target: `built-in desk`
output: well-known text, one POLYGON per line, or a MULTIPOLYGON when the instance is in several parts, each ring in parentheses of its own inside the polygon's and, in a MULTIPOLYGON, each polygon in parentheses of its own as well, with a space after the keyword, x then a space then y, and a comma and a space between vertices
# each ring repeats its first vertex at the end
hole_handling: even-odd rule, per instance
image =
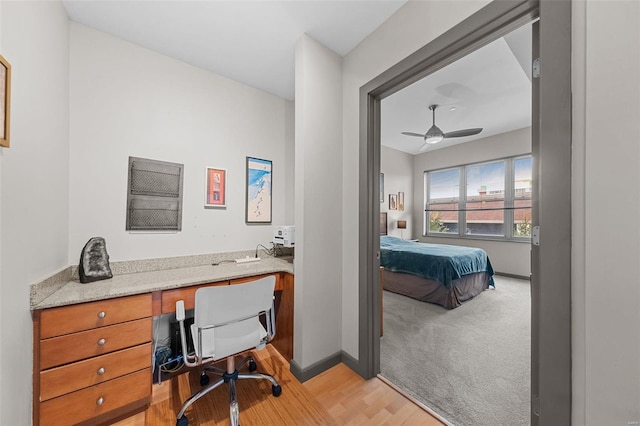
MULTIPOLYGON (((85 284, 71 278, 75 272, 70 268, 31 287, 31 306, 34 326, 33 409, 35 425, 63 425, 87 422, 94 424, 107 424, 145 409, 150 404, 152 376, 153 318, 175 311, 175 300, 184 300, 187 309, 192 309, 196 288, 213 285, 235 285, 257 277, 276 275, 276 336, 271 343, 286 359, 291 360, 293 353, 293 264, 288 260, 269 258, 257 262, 240 264, 224 263, 213 266, 210 258, 201 255, 190 258, 144 261, 138 265, 127 262, 111 265, 115 275, 111 279, 85 284), (172 269, 157 269, 168 264, 172 269), (189 266, 184 263, 204 263, 189 266)), ((239 258, 238 253, 233 253, 226 258, 239 258)))

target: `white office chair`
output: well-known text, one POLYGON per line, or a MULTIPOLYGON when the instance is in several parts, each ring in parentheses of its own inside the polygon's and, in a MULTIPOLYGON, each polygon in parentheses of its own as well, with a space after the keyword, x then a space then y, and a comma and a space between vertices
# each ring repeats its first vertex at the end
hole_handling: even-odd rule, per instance
MULTIPOLYGON (((194 402, 222 384, 227 383, 229 388, 230 420, 233 426, 238 426, 239 414, 235 383, 239 379, 266 379, 272 382, 272 394, 277 397, 281 394, 282 389, 273 376, 255 372, 256 364, 251 356, 244 357, 236 367, 235 354, 251 349, 262 350, 275 334, 275 322, 273 304, 275 277, 271 276, 243 284, 199 288, 195 293, 195 302, 194 322, 191 328, 195 354, 184 356, 185 364, 190 367, 198 366, 225 358, 227 362, 227 371, 210 366, 203 369, 200 381, 203 388, 191 396, 183 405, 177 416, 176 426, 188 426, 188 421, 184 413, 194 402), (210 384, 207 370, 219 374, 221 378, 210 384), (237 371, 248 361, 250 374, 242 374, 237 371), (260 321, 261 317, 265 319, 266 331, 260 321)), ((187 354, 187 348, 184 324, 185 314, 184 301, 176 301, 176 317, 179 322, 182 348, 183 354, 187 354)))

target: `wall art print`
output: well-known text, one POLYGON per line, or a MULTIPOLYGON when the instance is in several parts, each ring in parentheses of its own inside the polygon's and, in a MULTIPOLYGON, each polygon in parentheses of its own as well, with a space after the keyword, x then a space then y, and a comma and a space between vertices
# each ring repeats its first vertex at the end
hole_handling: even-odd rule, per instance
POLYGON ((247 224, 271 223, 272 219, 272 161, 251 157, 246 157, 246 216, 245 220, 247 224))
POLYGON ((206 170, 206 188, 205 207, 209 207, 226 208, 226 170, 221 168, 207 167, 206 170))

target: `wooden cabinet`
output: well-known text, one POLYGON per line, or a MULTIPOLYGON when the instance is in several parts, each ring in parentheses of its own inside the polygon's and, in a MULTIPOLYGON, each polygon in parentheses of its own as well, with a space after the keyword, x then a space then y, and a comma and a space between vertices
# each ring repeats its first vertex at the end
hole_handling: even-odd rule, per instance
POLYGON ((282 273, 282 279, 276 283, 276 298, 275 302, 276 320, 276 334, 271 343, 286 360, 290 362, 293 357, 293 335, 294 313, 294 275, 287 273, 282 273))
POLYGON ((115 418, 144 409, 150 403, 151 391, 152 329, 152 294, 139 295, 48 309, 34 312, 34 425, 71 425, 90 420, 95 424, 109 423, 115 418))
POLYGON ((193 309, 196 289, 203 287, 218 285, 234 285, 271 275, 276 276, 275 297, 276 334, 271 343, 289 362, 293 356, 294 275, 283 272, 267 274, 166 290, 159 290, 149 293, 33 311, 34 354, 33 363, 33 425, 74 425, 78 424, 107 425, 143 410, 149 405, 151 398, 153 347, 153 316, 174 312, 176 300, 184 300, 186 309, 193 309))

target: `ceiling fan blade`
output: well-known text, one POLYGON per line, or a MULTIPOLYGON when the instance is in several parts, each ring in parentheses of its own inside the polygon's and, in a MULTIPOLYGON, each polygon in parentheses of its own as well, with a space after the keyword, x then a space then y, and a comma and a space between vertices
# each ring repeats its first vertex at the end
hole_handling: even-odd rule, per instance
POLYGON ((424 134, 417 133, 413 132, 402 132, 403 135, 413 136, 420 137, 424 138, 424 134))
POLYGON ((448 132, 444 134, 444 138, 462 137, 475 135, 479 133, 484 129, 482 128, 471 128, 473 129, 457 130, 459 131, 448 132))

